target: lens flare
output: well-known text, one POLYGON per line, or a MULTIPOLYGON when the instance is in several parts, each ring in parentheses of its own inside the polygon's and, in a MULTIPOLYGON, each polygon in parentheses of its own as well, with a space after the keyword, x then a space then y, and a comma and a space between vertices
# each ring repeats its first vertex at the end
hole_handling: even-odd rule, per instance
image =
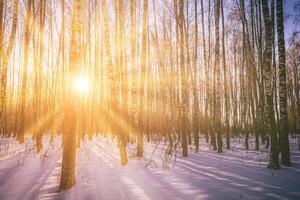
POLYGON ((83 93, 88 91, 89 89, 89 80, 87 78, 80 76, 81 77, 76 77, 74 80, 73 84, 73 88, 75 91, 83 93))

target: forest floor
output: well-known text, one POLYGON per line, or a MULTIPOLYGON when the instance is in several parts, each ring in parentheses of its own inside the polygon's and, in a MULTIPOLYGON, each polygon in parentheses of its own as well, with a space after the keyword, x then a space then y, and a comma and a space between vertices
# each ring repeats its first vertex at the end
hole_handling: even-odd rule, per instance
MULTIPOLYGON (((38 154, 34 154, 34 144, 28 139, 24 145, 19 145, 12 139, 0 139, 0 200, 62 199, 83 200, 134 200, 138 199, 149 200, 163 200, 167 199, 178 200, 213 199, 300 199, 300 152, 296 150, 296 140, 291 140, 293 165, 289 167, 283 167, 279 170, 271 170, 267 168, 268 150, 264 149, 259 151, 249 150, 243 150, 243 139, 234 139, 232 150, 225 150, 219 155, 201 138, 200 149, 199 153, 194 153, 194 149, 190 148, 189 158, 183 158, 179 150, 175 157, 175 153, 170 157, 165 157, 166 146, 162 142, 157 144, 153 143, 145 144, 145 157, 140 159, 134 158, 135 147, 128 144, 128 154, 130 158, 128 165, 124 167, 120 166, 117 145, 112 139, 107 139, 99 136, 91 140, 84 140, 77 152, 77 181, 75 186, 70 190, 58 193, 62 156, 61 141, 60 137, 56 138, 53 143, 49 144, 49 139, 44 139, 44 150, 38 154)), ((252 141, 250 148, 253 148, 252 141)))

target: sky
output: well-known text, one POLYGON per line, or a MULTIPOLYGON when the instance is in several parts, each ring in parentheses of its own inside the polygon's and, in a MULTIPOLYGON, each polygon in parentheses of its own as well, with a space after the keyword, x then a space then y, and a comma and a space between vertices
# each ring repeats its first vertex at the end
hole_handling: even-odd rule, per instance
POLYGON ((300 24, 298 24, 296 25, 294 21, 294 17, 292 17, 296 14, 294 10, 295 3, 298 2, 300 3, 300 0, 284 0, 283 3, 284 8, 285 26, 285 35, 287 40, 289 39, 294 31, 300 31, 300 24))

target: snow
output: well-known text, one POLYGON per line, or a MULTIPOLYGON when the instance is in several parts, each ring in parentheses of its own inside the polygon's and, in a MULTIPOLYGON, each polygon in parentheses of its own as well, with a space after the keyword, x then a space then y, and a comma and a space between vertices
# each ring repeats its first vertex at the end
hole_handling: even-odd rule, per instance
POLYGON ((28 139, 24 145, 17 144, 13 139, 0 139, 0 200, 29 199, 47 200, 54 199, 73 199, 128 200, 157 200, 170 199, 174 200, 219 199, 300 199, 300 152, 292 147, 298 145, 291 139, 293 165, 289 167, 283 167, 279 170, 271 170, 267 168, 268 150, 264 149, 257 151, 243 149, 242 142, 237 139, 233 140, 233 150, 226 150, 220 154, 215 153, 201 138, 200 150, 197 154, 191 146, 188 159, 181 157, 179 148, 175 158, 175 153, 170 157, 165 157, 166 145, 162 142, 145 144, 145 158, 138 159, 133 156, 136 149, 134 145, 128 145, 128 154, 130 158, 128 165, 124 167, 120 166, 117 144, 114 140, 99 136, 91 140, 84 140, 77 152, 77 178, 76 185, 68 191, 58 193, 62 157, 61 138, 57 137, 51 145, 48 137, 44 141, 44 150, 38 154, 34 154, 34 144, 28 139), (169 163, 166 158, 170 158, 169 163))

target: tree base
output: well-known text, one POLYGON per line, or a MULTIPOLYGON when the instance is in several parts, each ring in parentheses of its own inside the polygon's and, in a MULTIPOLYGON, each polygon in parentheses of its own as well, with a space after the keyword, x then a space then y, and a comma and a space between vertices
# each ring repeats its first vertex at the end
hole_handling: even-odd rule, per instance
POLYGON ((279 169, 280 167, 278 166, 280 165, 273 162, 269 162, 268 167, 268 168, 273 169, 279 169))
POLYGON ((282 160, 281 163, 283 166, 291 166, 293 164, 289 161, 286 161, 282 160))

